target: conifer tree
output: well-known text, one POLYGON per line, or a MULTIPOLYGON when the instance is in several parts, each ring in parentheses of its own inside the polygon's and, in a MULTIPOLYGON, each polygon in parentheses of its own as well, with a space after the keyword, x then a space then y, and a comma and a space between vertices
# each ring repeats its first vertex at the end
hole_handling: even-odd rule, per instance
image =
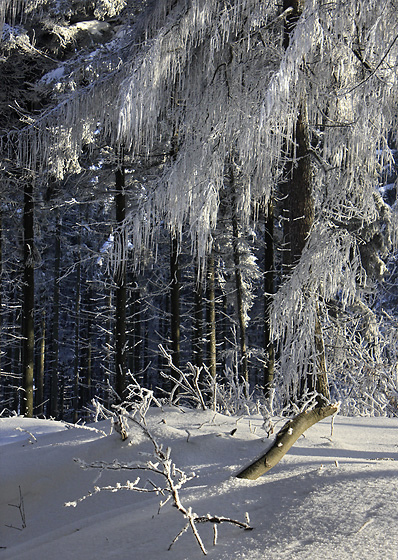
POLYGON ((34 397, 34 364, 35 336, 34 321, 35 301, 34 280, 35 258, 34 219, 34 182, 32 177, 25 177, 24 194, 23 229, 24 232, 23 251, 23 318, 23 392, 21 400, 21 409, 23 414, 28 417, 33 417, 34 397))
MULTIPOLYGON (((166 0, 162 2, 127 2, 124 11, 126 32, 115 34, 105 48, 88 47, 88 35, 77 52, 68 51, 67 64, 60 62, 46 82, 48 99, 40 96, 37 113, 26 114, 24 123, 2 135, 0 149, 7 158, 17 158, 18 165, 44 175, 51 172, 58 178, 81 171, 81 154, 100 145, 122 145, 134 157, 153 157, 162 146, 163 160, 133 215, 126 222, 133 247, 155 248, 159 222, 180 239, 183 228, 190 232, 193 252, 204 263, 210 252, 217 223, 222 189, 226 189, 226 164, 233 156, 242 189, 240 193, 239 220, 245 227, 258 203, 266 204, 286 178, 288 220, 287 239, 293 256, 289 271, 274 297, 270 310, 270 339, 279 346, 281 380, 285 393, 300 393, 317 360, 322 360, 319 318, 327 321, 327 304, 337 296, 343 310, 361 299, 367 276, 365 246, 380 256, 381 252, 365 233, 381 214, 375 190, 381 168, 393 161, 388 139, 395 134, 398 96, 394 70, 398 47, 395 3, 388 0, 381 5, 371 0, 339 0, 333 4, 312 0, 263 3, 258 0, 215 2, 211 0, 166 0), (300 174, 308 195, 302 200, 295 198, 291 180, 298 186, 300 174), (167 150, 178 133, 178 152, 167 150)), ((82 32, 69 21, 62 28, 62 36, 67 45, 82 32)), ((16 0, 6 0, 7 13, 21 10, 22 4, 16 0)), ((42 81, 37 91, 45 89, 42 81)))

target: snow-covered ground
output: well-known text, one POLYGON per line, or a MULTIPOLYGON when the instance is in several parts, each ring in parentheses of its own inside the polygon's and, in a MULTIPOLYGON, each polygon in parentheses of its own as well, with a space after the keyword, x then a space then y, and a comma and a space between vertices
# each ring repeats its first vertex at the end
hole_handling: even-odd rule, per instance
MULTIPOLYGON (((248 511, 253 531, 247 531, 227 523, 219 525, 217 546, 212 545, 213 532, 210 522, 197 527, 211 559, 224 560, 368 559, 398 560, 398 419, 336 417, 331 436, 331 420, 326 420, 310 428, 276 467, 256 481, 241 480, 234 476, 238 470, 263 451, 267 445, 260 417, 231 418, 207 411, 169 409, 152 409, 147 417, 148 427, 158 442, 171 447, 171 458, 180 469, 197 474, 180 490, 181 502, 200 515, 211 513, 244 521, 248 511)), ((124 443, 107 420, 94 425, 104 432, 66 426, 58 422, 15 418, 0 418, 0 473, 1 486, 0 507, 0 558, 18 560, 168 560, 194 560, 204 557, 191 531, 184 533, 168 552, 168 547, 185 522, 181 514, 170 502, 157 513, 161 495, 123 490, 116 492, 102 491, 72 507, 64 507, 65 503, 77 500, 98 486, 109 486, 135 479, 137 472, 84 470, 74 460, 144 462, 153 447, 137 426, 133 427, 131 438, 124 443)), ((141 472, 141 485, 152 477, 151 473, 141 472)))

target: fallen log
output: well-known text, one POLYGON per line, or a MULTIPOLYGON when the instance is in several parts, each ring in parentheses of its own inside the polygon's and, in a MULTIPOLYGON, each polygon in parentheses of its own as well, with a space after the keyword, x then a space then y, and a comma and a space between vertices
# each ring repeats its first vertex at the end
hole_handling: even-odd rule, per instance
POLYGON ((278 433, 271 447, 262 455, 249 465, 243 468, 236 476, 239 478, 254 480, 266 473, 279 462, 294 444, 301 435, 310 427, 321 420, 338 412, 340 404, 336 404, 318 405, 314 408, 302 412, 292 419, 288 420, 278 433))

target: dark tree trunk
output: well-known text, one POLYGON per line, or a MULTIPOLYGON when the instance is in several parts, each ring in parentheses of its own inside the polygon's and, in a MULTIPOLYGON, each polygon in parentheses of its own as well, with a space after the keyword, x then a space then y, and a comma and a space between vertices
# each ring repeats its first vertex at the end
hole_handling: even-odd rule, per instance
POLYGON ((208 258, 207 269, 207 282, 206 289, 207 311, 206 315, 207 329, 207 363, 210 374, 214 378, 216 377, 217 369, 217 359, 216 336, 216 324, 215 301, 215 270, 214 255, 211 253, 208 258))
POLYGON ((248 360, 247 354, 246 331, 246 326, 244 313, 243 292, 243 286, 241 266, 241 259, 239 243, 240 237, 239 224, 237 206, 237 196, 236 196, 234 179, 232 169, 230 171, 230 178, 232 193, 233 206, 232 213, 233 253, 235 276, 236 299, 239 330, 240 350, 240 374, 247 384, 249 383, 248 360))
POLYGON ((220 351, 221 356, 222 354, 221 367, 221 371, 224 372, 228 364, 228 352, 231 348, 230 335, 230 325, 228 311, 228 303, 227 294, 222 294, 221 307, 219 315, 220 318, 219 323, 219 327, 220 335, 219 333, 220 345, 219 343, 220 351))
POLYGON ((148 372, 149 367, 150 363, 149 348, 149 331, 148 320, 146 319, 145 321, 143 343, 143 351, 142 349, 143 357, 143 382, 146 387, 149 387, 150 383, 148 372))
POLYGON ((86 406, 90 401, 92 397, 91 391, 92 389, 92 320, 92 293, 90 285, 85 293, 85 308, 86 314, 85 328, 86 332, 85 337, 85 346, 84 353, 85 357, 83 375, 83 383, 81 393, 82 406, 86 406))
POLYGON ((21 413, 28 417, 33 417, 34 368, 34 305, 35 301, 34 292, 34 187, 33 180, 26 179, 24 190, 24 211, 23 218, 24 240, 24 275, 23 298, 23 394, 21 404, 21 413))
MULTIPOLYGON (((159 321, 159 338, 161 345, 168 339, 169 333, 169 325, 170 303, 170 293, 162 293, 160 301, 160 308, 165 310, 160 314, 159 321)), ((163 372, 167 366, 167 361, 163 353, 159 351, 157 354, 157 373, 159 378, 161 372, 163 372)), ((161 377, 162 389, 166 391, 171 389, 170 385, 167 380, 161 377)))
POLYGON ((287 218, 285 222, 285 241, 288 249, 285 253, 286 257, 286 264, 294 266, 299 260, 305 247, 314 218, 314 207, 311 164, 308 154, 309 146, 309 140, 306 107, 303 101, 295 126, 295 133, 294 137, 295 147, 290 147, 289 152, 290 164, 287 171, 287 182, 285 186, 286 198, 285 206, 287 218))
POLYGON ((37 370, 37 377, 35 381, 36 388, 35 399, 35 415, 42 416, 44 412, 44 384, 45 364, 46 342, 46 315, 45 310, 42 311, 41 330, 41 336, 40 347, 39 362, 37 370))
MULTIPOLYGON (((314 205, 311 161, 309 156, 310 146, 307 110, 305 100, 302 99, 299 108, 299 113, 295 125, 293 145, 287 147, 287 154, 291 162, 287 169, 287 181, 285 185, 285 219, 286 265, 291 267, 296 265, 300 259, 304 249, 314 221, 315 210, 314 205)), ((301 391, 302 395, 307 391, 320 390, 324 398, 328 399, 329 395, 326 366, 324 358, 323 342, 318 310, 314 344, 317 357, 314 363, 314 371, 309 373, 302 383, 301 391)), ((286 19, 284 41, 285 48, 289 47, 291 35, 302 12, 304 4, 304 0, 284 0, 284 9, 293 8, 286 19)))
POLYGON ((117 234, 118 238, 116 245, 119 243, 118 262, 116 268, 115 278, 116 286, 115 290, 116 310, 115 333, 115 345, 116 349, 115 364, 116 373, 115 390, 118 396, 119 402, 123 401, 125 396, 126 382, 126 315, 127 297, 126 274, 127 246, 125 246, 124 223, 126 215, 125 171, 124 166, 123 155, 121 154, 118 167, 115 173, 115 186, 116 190, 115 197, 117 234))
POLYGON ((106 299, 107 311, 107 318, 106 322, 107 324, 105 342, 105 371, 104 380, 105 384, 104 399, 107 408, 109 409, 112 404, 112 400, 113 398, 111 394, 112 380, 112 358, 113 338, 112 334, 113 324, 113 294, 112 287, 109 288, 109 293, 106 299))
POLYGON ((60 281, 61 246, 61 221, 59 215, 59 211, 57 211, 56 221, 55 244, 54 280, 53 291, 53 306, 52 329, 52 358, 50 384, 50 391, 49 414, 50 417, 58 418, 59 413, 58 408, 58 391, 59 377, 58 373, 59 363, 59 317, 60 281))
POLYGON ((265 226, 264 277, 264 349, 266 353, 264 367, 264 393, 267 400, 271 399, 274 381, 275 354, 273 342, 271 341, 270 324, 270 309, 272 302, 272 297, 274 293, 274 222, 273 202, 270 198, 267 208, 267 213, 265 217, 265 226))
POLYGON ((80 251, 81 243, 81 236, 79 232, 78 245, 79 246, 78 257, 75 296, 75 320, 74 361, 74 378, 73 401, 73 422, 75 423, 79 420, 80 398, 80 331, 81 309, 81 255, 80 251))
POLYGON ((129 347, 130 357, 130 369, 136 376, 141 370, 141 361, 143 345, 141 326, 141 308, 140 291, 137 279, 134 275, 131 281, 132 290, 131 288, 131 299, 130 310, 131 316, 130 323, 130 343, 129 347))
MULTIPOLYGON (((287 166, 286 173, 286 182, 283 190, 285 195, 284 216, 285 220, 284 229, 286 247, 284 252, 286 265, 291 266, 296 264, 300 258, 314 219, 314 208, 311 166, 309 155, 309 139, 306 104, 303 99, 299 108, 299 113, 295 125, 293 144, 285 147, 287 156, 290 162, 287 166)), ((291 36, 304 7, 304 0, 283 0, 283 10, 292 9, 285 20, 284 35, 284 48, 289 49, 291 36)))
POLYGON ((178 242, 176 237, 172 234, 171 239, 170 266, 170 292, 171 334, 172 356, 172 363, 178 368, 180 365, 180 272, 178 246, 178 242))
MULTIPOLYGON (((12 374, 9 387, 9 401, 11 410, 19 411, 20 393, 21 382, 19 380, 20 367, 23 361, 22 357, 23 351, 23 340, 18 340, 16 343, 10 346, 9 352, 10 362, 10 370, 12 374)), ((17 330, 17 325, 20 325, 20 332, 23 336, 23 320, 16 305, 11 314, 11 325, 17 330)), ((17 288, 14 284, 13 299, 16 302, 18 298, 17 293, 17 288)))
POLYGON ((194 300, 194 320, 192 341, 193 357, 194 366, 201 367, 203 363, 203 283, 199 271, 199 267, 196 267, 195 275, 194 300))

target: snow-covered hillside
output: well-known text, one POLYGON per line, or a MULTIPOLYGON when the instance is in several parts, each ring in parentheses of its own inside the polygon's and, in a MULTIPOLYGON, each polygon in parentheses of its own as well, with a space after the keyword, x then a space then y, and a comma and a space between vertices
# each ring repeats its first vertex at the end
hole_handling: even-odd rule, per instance
MULTIPOLYGON (((199 524, 198 529, 211 559, 224 560, 373 559, 394 560, 398 559, 398 419, 336 417, 331 435, 331 420, 326 420, 310 428, 276 467, 255 482, 235 478, 234 473, 266 448, 261 417, 232 418, 206 411, 168 409, 152 409, 147 417, 148 428, 159 443, 170 447, 172 461, 189 475, 193 470, 197 475, 180 490, 181 502, 199 515, 213 514, 245 522, 245 511, 249 514, 252 532, 227 523, 218 526, 218 542, 214 547, 212 523, 199 524)), ((186 521, 170 502, 157 513, 161 495, 124 490, 113 492, 104 490, 70 508, 63 505, 85 496, 96 487, 112 486, 136 478, 138 472, 84 470, 73 459, 79 458, 87 462, 99 461, 146 462, 153 446, 138 427, 133 427, 130 439, 123 442, 107 420, 93 425, 97 430, 68 427, 58 422, 13 418, 0 418, 0 471, 1 487, 0 520, 0 558, 18 560, 168 560, 193 560, 204 557, 191 531, 184 533, 168 552, 169 546, 186 521)), ((148 478, 157 483, 151 473, 142 471, 141 484, 151 488, 148 478)))

